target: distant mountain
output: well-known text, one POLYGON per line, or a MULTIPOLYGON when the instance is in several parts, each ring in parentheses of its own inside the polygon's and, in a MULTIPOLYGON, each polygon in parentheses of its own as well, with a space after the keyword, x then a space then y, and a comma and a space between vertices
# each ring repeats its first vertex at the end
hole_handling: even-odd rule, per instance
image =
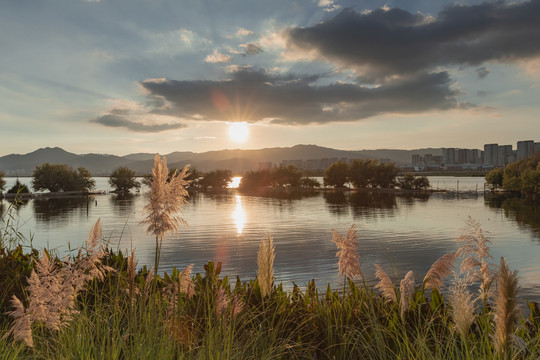
MULTIPOLYGON (((186 152, 174 152, 166 155, 169 168, 181 168, 185 165, 189 164, 201 171, 211 171, 217 169, 229 169, 236 173, 257 169, 260 163, 270 162, 277 165, 284 160, 334 159, 353 159, 357 158, 382 159, 387 159, 399 165, 410 164, 412 154, 426 154, 441 155, 441 149, 396 150, 389 149, 349 151, 329 148, 312 145, 296 145, 292 147, 276 148, 268 148, 253 150, 243 150, 237 149, 231 150, 211 151, 202 153, 186 152)), ((107 176, 116 168, 120 166, 127 166, 141 175, 150 172, 155 154, 140 153, 121 156, 102 154, 74 154, 57 147, 52 148, 46 147, 27 154, 12 154, 0 157, 0 171, 4 171, 8 176, 27 176, 31 175, 35 167, 46 162, 66 164, 75 168, 81 166, 87 168, 95 176, 107 176)))

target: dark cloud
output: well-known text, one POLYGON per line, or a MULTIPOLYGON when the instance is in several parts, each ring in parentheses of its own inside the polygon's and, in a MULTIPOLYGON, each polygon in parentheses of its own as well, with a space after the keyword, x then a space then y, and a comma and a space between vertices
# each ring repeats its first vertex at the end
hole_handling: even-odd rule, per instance
POLYGON ((373 81, 383 79, 396 74, 408 74, 420 71, 430 71, 438 66, 459 65, 479 65, 486 61, 497 61, 504 62, 540 55, 540 0, 533 0, 510 4, 499 2, 488 2, 473 6, 461 5, 449 6, 439 13, 438 18, 430 18, 421 14, 413 14, 397 8, 388 10, 378 9, 365 14, 349 9, 344 10, 331 19, 310 27, 297 27, 287 30, 288 44, 301 50, 310 51, 314 50, 322 57, 357 69, 360 75, 373 81))
POLYGON ((481 67, 477 69, 476 68, 476 72, 479 78, 482 79, 486 77, 490 72, 490 69, 489 69, 485 67, 481 67))
POLYGON ((263 52, 263 50, 258 44, 250 43, 249 44, 245 44, 239 45, 244 48, 245 48, 245 51, 244 56, 247 56, 256 55, 263 52))
POLYGON ((153 111, 158 113, 197 120, 252 121, 270 120, 275 123, 290 124, 302 124, 325 123, 336 121, 354 121, 376 115, 390 113, 417 113, 435 109, 440 110, 461 106, 456 101, 457 91, 451 89, 449 75, 445 72, 429 74, 423 73, 413 77, 388 82, 377 87, 366 87, 359 84, 343 83, 338 82, 327 85, 314 85, 320 76, 274 75, 265 71, 241 70, 232 74, 231 78, 223 81, 203 81, 149 80, 140 83, 150 93, 150 97, 161 99, 166 105, 153 111))
POLYGON ((111 127, 121 127, 137 132, 160 132, 170 130, 179 129, 187 126, 183 124, 157 124, 149 125, 143 124, 129 120, 129 119, 122 114, 126 114, 125 109, 113 109, 110 114, 108 114, 98 117, 90 121, 96 123, 106 126, 111 127))

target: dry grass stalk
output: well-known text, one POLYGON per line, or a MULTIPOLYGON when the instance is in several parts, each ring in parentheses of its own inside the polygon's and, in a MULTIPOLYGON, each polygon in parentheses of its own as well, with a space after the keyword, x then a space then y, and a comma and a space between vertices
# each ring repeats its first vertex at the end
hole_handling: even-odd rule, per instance
POLYGON ((184 294, 189 298, 191 299, 195 293, 193 280, 192 280, 191 276, 193 265, 194 264, 191 264, 184 268, 184 269, 180 275, 179 280, 180 293, 184 294))
POLYGON ((457 252, 457 257, 464 257, 460 267, 460 272, 465 273, 471 282, 480 281, 480 297, 485 304, 489 296, 489 291, 494 278, 494 273, 487 262, 492 257, 489 252, 489 245, 491 242, 485 235, 478 221, 469 216, 466 220, 462 235, 458 237, 457 241, 462 243, 461 247, 457 252))
POLYGON ((469 292, 468 287, 469 284, 467 280, 458 278, 454 283, 450 290, 449 295, 450 312, 456 329, 461 335, 465 342, 469 338, 467 337, 469 329, 473 322, 476 309, 475 306, 475 297, 469 292))
POLYGON ((379 280, 379 281, 375 288, 378 289, 387 300, 387 302, 393 302, 397 303, 397 298, 395 288, 390 278, 384 270, 377 264, 375 264, 376 271, 375 275, 379 280))
POLYGON ((157 273, 158 269, 161 246, 165 233, 170 232, 175 232, 179 230, 180 225, 187 225, 186 221, 181 217, 184 206, 189 202, 186 200, 189 195, 185 188, 192 181, 186 180, 189 165, 186 165, 181 172, 175 172, 170 178, 165 156, 161 160, 160 154, 156 154, 152 171, 152 178, 151 187, 148 204, 144 207, 145 219, 142 223, 148 225, 146 232, 156 236, 155 272, 157 273))
POLYGON ((147 276, 147 278, 146 278, 142 296, 144 301, 147 299, 150 293, 150 290, 152 282, 154 278, 154 269, 153 267, 148 271, 147 276))
POLYGON ((226 294, 224 288, 220 287, 217 294, 216 299, 215 307, 216 313, 216 315, 218 318, 224 315, 229 303, 229 300, 226 294))
POLYGON ((133 248, 130 255, 127 259, 127 265, 128 285, 128 289, 126 289, 133 303, 135 295, 140 295, 140 290, 135 286, 136 268, 138 262, 135 254, 135 250, 133 248))
POLYGON ((23 340, 29 347, 33 345, 31 330, 31 323, 38 322, 52 330, 57 330, 66 325, 76 312, 75 305, 76 296, 83 289, 86 282, 96 278, 103 280, 105 272, 111 269, 101 263, 101 259, 106 253, 99 248, 99 242, 102 234, 100 220, 98 220, 90 232, 85 255, 80 251, 78 257, 72 262, 66 260, 61 268, 52 261, 48 253, 44 249, 30 276, 26 290, 29 300, 29 306, 25 308, 20 300, 14 297, 11 302, 15 310, 9 313, 14 319, 12 328, 6 335, 12 334, 16 340, 23 340))
POLYGON ((270 294, 272 289, 274 277, 273 264, 275 258, 273 240, 273 239, 269 232, 266 239, 262 237, 260 244, 257 259, 258 264, 258 268, 257 275, 262 296, 264 297, 270 294))
POLYGON ((234 319, 240 314, 244 307, 244 303, 240 300, 237 294, 235 294, 232 301, 232 316, 234 319))
POLYGON ((495 322, 494 345, 497 352, 502 359, 510 358, 510 351, 513 340, 513 334, 518 318, 520 312, 516 301, 519 289, 517 271, 510 271, 507 263, 505 259, 501 257, 497 279, 497 292, 495 298, 494 310, 495 314, 495 322))
POLYGON ((363 279, 364 277, 360 267, 359 259, 357 234, 354 223, 349 229, 345 237, 338 233, 337 231, 333 230, 333 235, 332 242, 336 243, 338 250, 336 254, 339 260, 338 261, 339 272, 340 276, 344 276, 346 278, 353 279, 359 276, 363 279))
POLYGON ((448 276, 452 271, 457 257, 456 253, 450 253, 445 255, 444 255, 434 262, 427 273, 423 281, 423 285, 424 289, 435 289, 440 291, 443 284, 444 278, 448 276))
POLYGON ((403 319, 406 310, 408 310, 409 305, 409 301, 413 294, 414 294, 415 286, 414 274, 413 271, 409 271, 400 283, 400 301, 401 315, 403 319))

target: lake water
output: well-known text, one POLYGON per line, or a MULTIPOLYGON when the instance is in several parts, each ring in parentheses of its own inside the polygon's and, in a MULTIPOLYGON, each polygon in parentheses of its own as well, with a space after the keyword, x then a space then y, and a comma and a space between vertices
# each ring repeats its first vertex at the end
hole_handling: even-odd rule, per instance
MULTIPOLYGON (((459 236, 468 215, 478 220, 492 241, 491 251, 496 263, 504 255, 512 268, 519 270, 522 297, 540 302, 540 207, 515 199, 494 199, 483 194, 483 178, 429 177, 433 187, 461 190, 418 197, 409 197, 367 192, 327 192, 285 199, 267 198, 241 195, 234 190, 221 194, 196 194, 190 199, 191 205, 186 208, 183 216, 189 225, 176 234, 168 235, 163 245, 161 270, 170 271, 173 266, 182 268, 193 263, 195 272, 203 272, 203 266, 208 260, 222 261, 224 274, 237 275, 244 280, 255 277, 257 252, 260 239, 270 232, 274 238, 276 251, 275 264, 275 279, 289 288, 293 282, 303 285, 313 278, 322 289, 329 283, 334 287, 340 287, 337 271, 336 246, 331 241, 333 228, 343 235, 353 223, 357 226, 362 271, 371 282, 374 277, 374 264, 380 264, 396 280, 412 269, 419 284, 435 259, 460 247, 455 239, 459 236)), ((140 264, 153 265, 154 238, 144 232, 142 207, 147 203, 144 192, 127 197, 112 194, 78 198, 32 199, 16 211, 20 231, 32 240, 33 246, 39 248, 46 247, 54 249, 61 255, 83 244, 92 225, 101 217, 105 237, 113 248, 128 249, 135 248, 140 264)), ((107 178, 96 178, 98 190, 108 190, 107 178)), ((0 204, 0 211, 6 213, 10 204, 4 199, 0 204)), ((20 178, 23 183, 29 183, 29 179, 20 178)))

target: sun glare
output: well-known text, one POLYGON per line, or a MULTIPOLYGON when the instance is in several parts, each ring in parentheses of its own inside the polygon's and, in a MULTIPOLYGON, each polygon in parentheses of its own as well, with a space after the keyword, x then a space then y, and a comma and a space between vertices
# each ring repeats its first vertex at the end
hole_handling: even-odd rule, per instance
POLYGON ((248 126, 246 122, 234 122, 229 125, 229 131, 228 129, 229 136, 232 140, 239 143, 244 142, 248 139, 249 131, 248 126))

